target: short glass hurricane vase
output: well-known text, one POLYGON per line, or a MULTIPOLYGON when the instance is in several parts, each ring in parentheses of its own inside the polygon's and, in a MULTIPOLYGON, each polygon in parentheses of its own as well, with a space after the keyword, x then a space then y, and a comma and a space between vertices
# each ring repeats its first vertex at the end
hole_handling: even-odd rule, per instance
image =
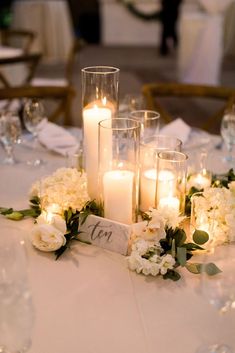
POLYGON ((187 161, 188 157, 184 153, 177 151, 162 151, 157 154, 157 172, 156 195, 156 205, 157 209, 161 210, 165 209, 178 215, 184 214, 185 210, 186 185, 187 169, 187 161))
POLYGON ((139 181, 139 150, 140 126, 138 122, 131 119, 117 118, 115 119, 108 119, 104 120, 99 123, 99 181, 100 199, 104 209, 104 217, 125 224, 130 224, 137 221, 138 207, 139 181))
POLYGON ((88 190, 89 196, 93 199, 97 199, 98 193, 98 124, 101 120, 115 118, 117 112, 118 106, 119 68, 104 66, 93 66, 93 67, 82 68, 82 101, 84 150, 85 168, 88 180, 88 190))
POLYGON ((155 207, 156 188, 157 174, 157 154, 162 151, 173 150, 177 151, 181 151, 182 141, 174 137, 166 135, 154 135, 144 138, 140 143, 140 210, 143 212, 149 211, 149 207, 155 207))

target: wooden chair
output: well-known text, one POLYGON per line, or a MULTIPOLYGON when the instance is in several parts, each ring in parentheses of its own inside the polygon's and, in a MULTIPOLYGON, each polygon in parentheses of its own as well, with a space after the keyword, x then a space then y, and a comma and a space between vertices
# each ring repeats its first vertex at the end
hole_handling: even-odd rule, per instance
POLYGON ((21 101, 23 106, 25 99, 30 99, 37 98, 42 100, 45 106, 46 113, 47 117, 50 121, 57 121, 61 122, 66 125, 71 125, 71 101, 75 94, 75 90, 72 86, 62 87, 53 86, 47 87, 43 87, 23 86, 21 87, 11 87, 0 89, 0 101, 4 100, 10 102, 16 99, 21 101), (52 108, 51 104, 52 101, 54 103, 52 108))
POLYGON ((75 39, 71 49, 69 53, 65 64, 64 77, 60 78, 52 78, 36 76, 32 81, 31 84, 37 86, 55 85, 60 86, 72 85, 73 84, 73 80, 74 68, 76 60, 82 49, 85 47, 86 43, 82 38, 77 38, 79 39, 75 39))
POLYGON ((34 76, 37 67, 41 58, 41 54, 23 54, 21 55, 4 58, 0 58, 0 82, 2 82, 3 86, 7 87, 14 86, 14 82, 10 82, 9 77, 8 79, 4 71, 4 66, 13 67, 19 64, 24 64, 22 65, 26 67, 25 75, 24 79, 22 83, 23 84, 25 85, 30 83, 30 82, 34 76))
POLYGON ((149 83, 142 86, 142 93, 146 101, 146 105, 148 109, 155 110, 159 112, 163 121, 168 123, 179 116, 191 125, 213 132, 217 132, 218 134, 221 119, 225 110, 230 108, 235 100, 235 88, 200 85, 174 83, 149 83))
POLYGON ((29 53, 33 43, 36 37, 37 36, 35 32, 28 30, 8 29, 4 29, 0 31, 1 44, 5 46, 17 47, 22 49, 25 54, 29 53))

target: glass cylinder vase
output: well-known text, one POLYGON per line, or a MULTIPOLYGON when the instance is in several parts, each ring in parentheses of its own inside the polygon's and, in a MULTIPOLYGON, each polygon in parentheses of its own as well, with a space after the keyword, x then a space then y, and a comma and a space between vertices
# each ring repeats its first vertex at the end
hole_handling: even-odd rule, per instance
POLYGON ((162 151, 173 150, 177 151, 181 151, 182 142, 175 137, 166 135, 154 135, 143 139, 140 144, 140 211, 144 212, 148 211, 149 207, 155 207, 156 182, 157 178, 157 154, 162 151))
POLYGON ((168 210, 177 214, 184 214, 185 208, 186 184, 187 165, 187 161, 188 157, 184 153, 176 151, 163 151, 158 153, 157 158, 157 172, 156 195, 156 207, 160 210, 168 209, 168 210))
POLYGON ((121 223, 128 224, 134 223, 137 219, 138 207, 139 181, 139 151, 140 125, 136 120, 120 118, 118 119, 108 119, 104 120, 99 123, 99 176, 100 198, 104 208, 104 217, 121 223))
POLYGON ((84 147, 85 168, 88 180, 88 190, 89 196, 93 199, 97 199, 98 193, 98 123, 102 120, 116 117, 115 116, 118 108, 118 98, 119 70, 118 68, 103 66, 96 66, 92 67, 89 67, 82 69, 82 100, 84 147))

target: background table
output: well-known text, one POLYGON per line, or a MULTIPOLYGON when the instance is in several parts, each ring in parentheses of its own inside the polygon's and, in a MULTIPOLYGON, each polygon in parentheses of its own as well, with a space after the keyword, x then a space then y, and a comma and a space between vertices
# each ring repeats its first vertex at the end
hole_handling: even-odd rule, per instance
MULTIPOLYGON (((28 219, 13 224, 25 232, 28 255, 30 281, 32 286, 36 317, 33 331, 32 346, 28 353, 75 353, 79 352, 88 353, 195 353, 197 347, 203 343, 208 343, 219 340, 235 346, 234 332, 235 322, 235 312, 221 316, 197 293, 200 277, 189 273, 185 270, 181 271, 182 279, 177 282, 142 276, 128 270, 125 257, 93 246, 77 243, 59 260, 55 262, 53 254, 42 253, 32 248, 28 233, 34 221, 28 219)), ((15 208, 28 207, 28 191, 33 182, 50 173, 56 168, 65 165, 65 158, 40 148, 41 157, 48 162, 41 168, 26 168, 23 163, 16 166, 1 166, 0 173, 0 206, 11 206, 15 208)), ((28 148, 21 146, 17 146, 16 151, 18 158, 26 159, 32 155, 32 151, 28 148)), ((12 221, 7 220, 0 216, 0 225, 7 224, 12 226, 12 221)), ((0 158, 3 159, 3 150, 0 149, 0 158)), ((11 234, 1 234, 1 236, 8 236, 11 234)))
MULTIPOLYGON (((24 81, 27 72, 26 68, 24 64, 16 64, 12 65, 4 65, 4 67, 1 66, 0 69, 3 73, 4 77, 8 80, 11 85, 15 85, 16 86, 21 85, 24 81)), ((19 56, 23 54, 22 50, 17 48, 5 47, 0 45, 0 58, 8 58, 15 57, 19 56)))
POLYGON ((180 39, 179 46, 178 64, 179 70, 179 79, 181 82, 188 83, 218 85, 220 84, 220 73, 224 51, 224 24, 225 12, 232 0, 227 0, 222 2, 219 0, 198 0, 205 12, 197 10, 182 13, 179 29, 179 35, 180 39))
POLYGON ((21 0, 13 2, 13 12, 12 27, 31 30, 37 33, 37 37, 32 47, 32 51, 40 52, 44 54, 44 59, 58 61, 63 60, 67 57, 68 53, 72 46, 73 40, 73 31, 72 22, 67 1, 63 0, 21 0))

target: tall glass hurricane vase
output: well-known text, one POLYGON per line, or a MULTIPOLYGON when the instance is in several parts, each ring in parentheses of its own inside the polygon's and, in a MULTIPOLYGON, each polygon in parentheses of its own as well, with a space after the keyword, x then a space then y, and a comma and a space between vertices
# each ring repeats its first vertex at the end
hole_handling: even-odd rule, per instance
POLYGON ((104 207, 104 217, 121 223, 128 224, 134 223, 137 219, 138 203, 139 181, 139 151, 140 125, 136 120, 120 118, 118 119, 107 119, 99 123, 99 181, 101 200, 104 207))
POLYGON ((98 193, 98 124, 101 120, 115 118, 118 106, 118 94, 119 74, 119 70, 118 68, 103 66, 95 66, 93 67, 89 67, 82 69, 82 95, 83 117, 84 148, 85 160, 85 168, 88 179, 88 188, 89 196, 94 199, 97 199, 98 193))

